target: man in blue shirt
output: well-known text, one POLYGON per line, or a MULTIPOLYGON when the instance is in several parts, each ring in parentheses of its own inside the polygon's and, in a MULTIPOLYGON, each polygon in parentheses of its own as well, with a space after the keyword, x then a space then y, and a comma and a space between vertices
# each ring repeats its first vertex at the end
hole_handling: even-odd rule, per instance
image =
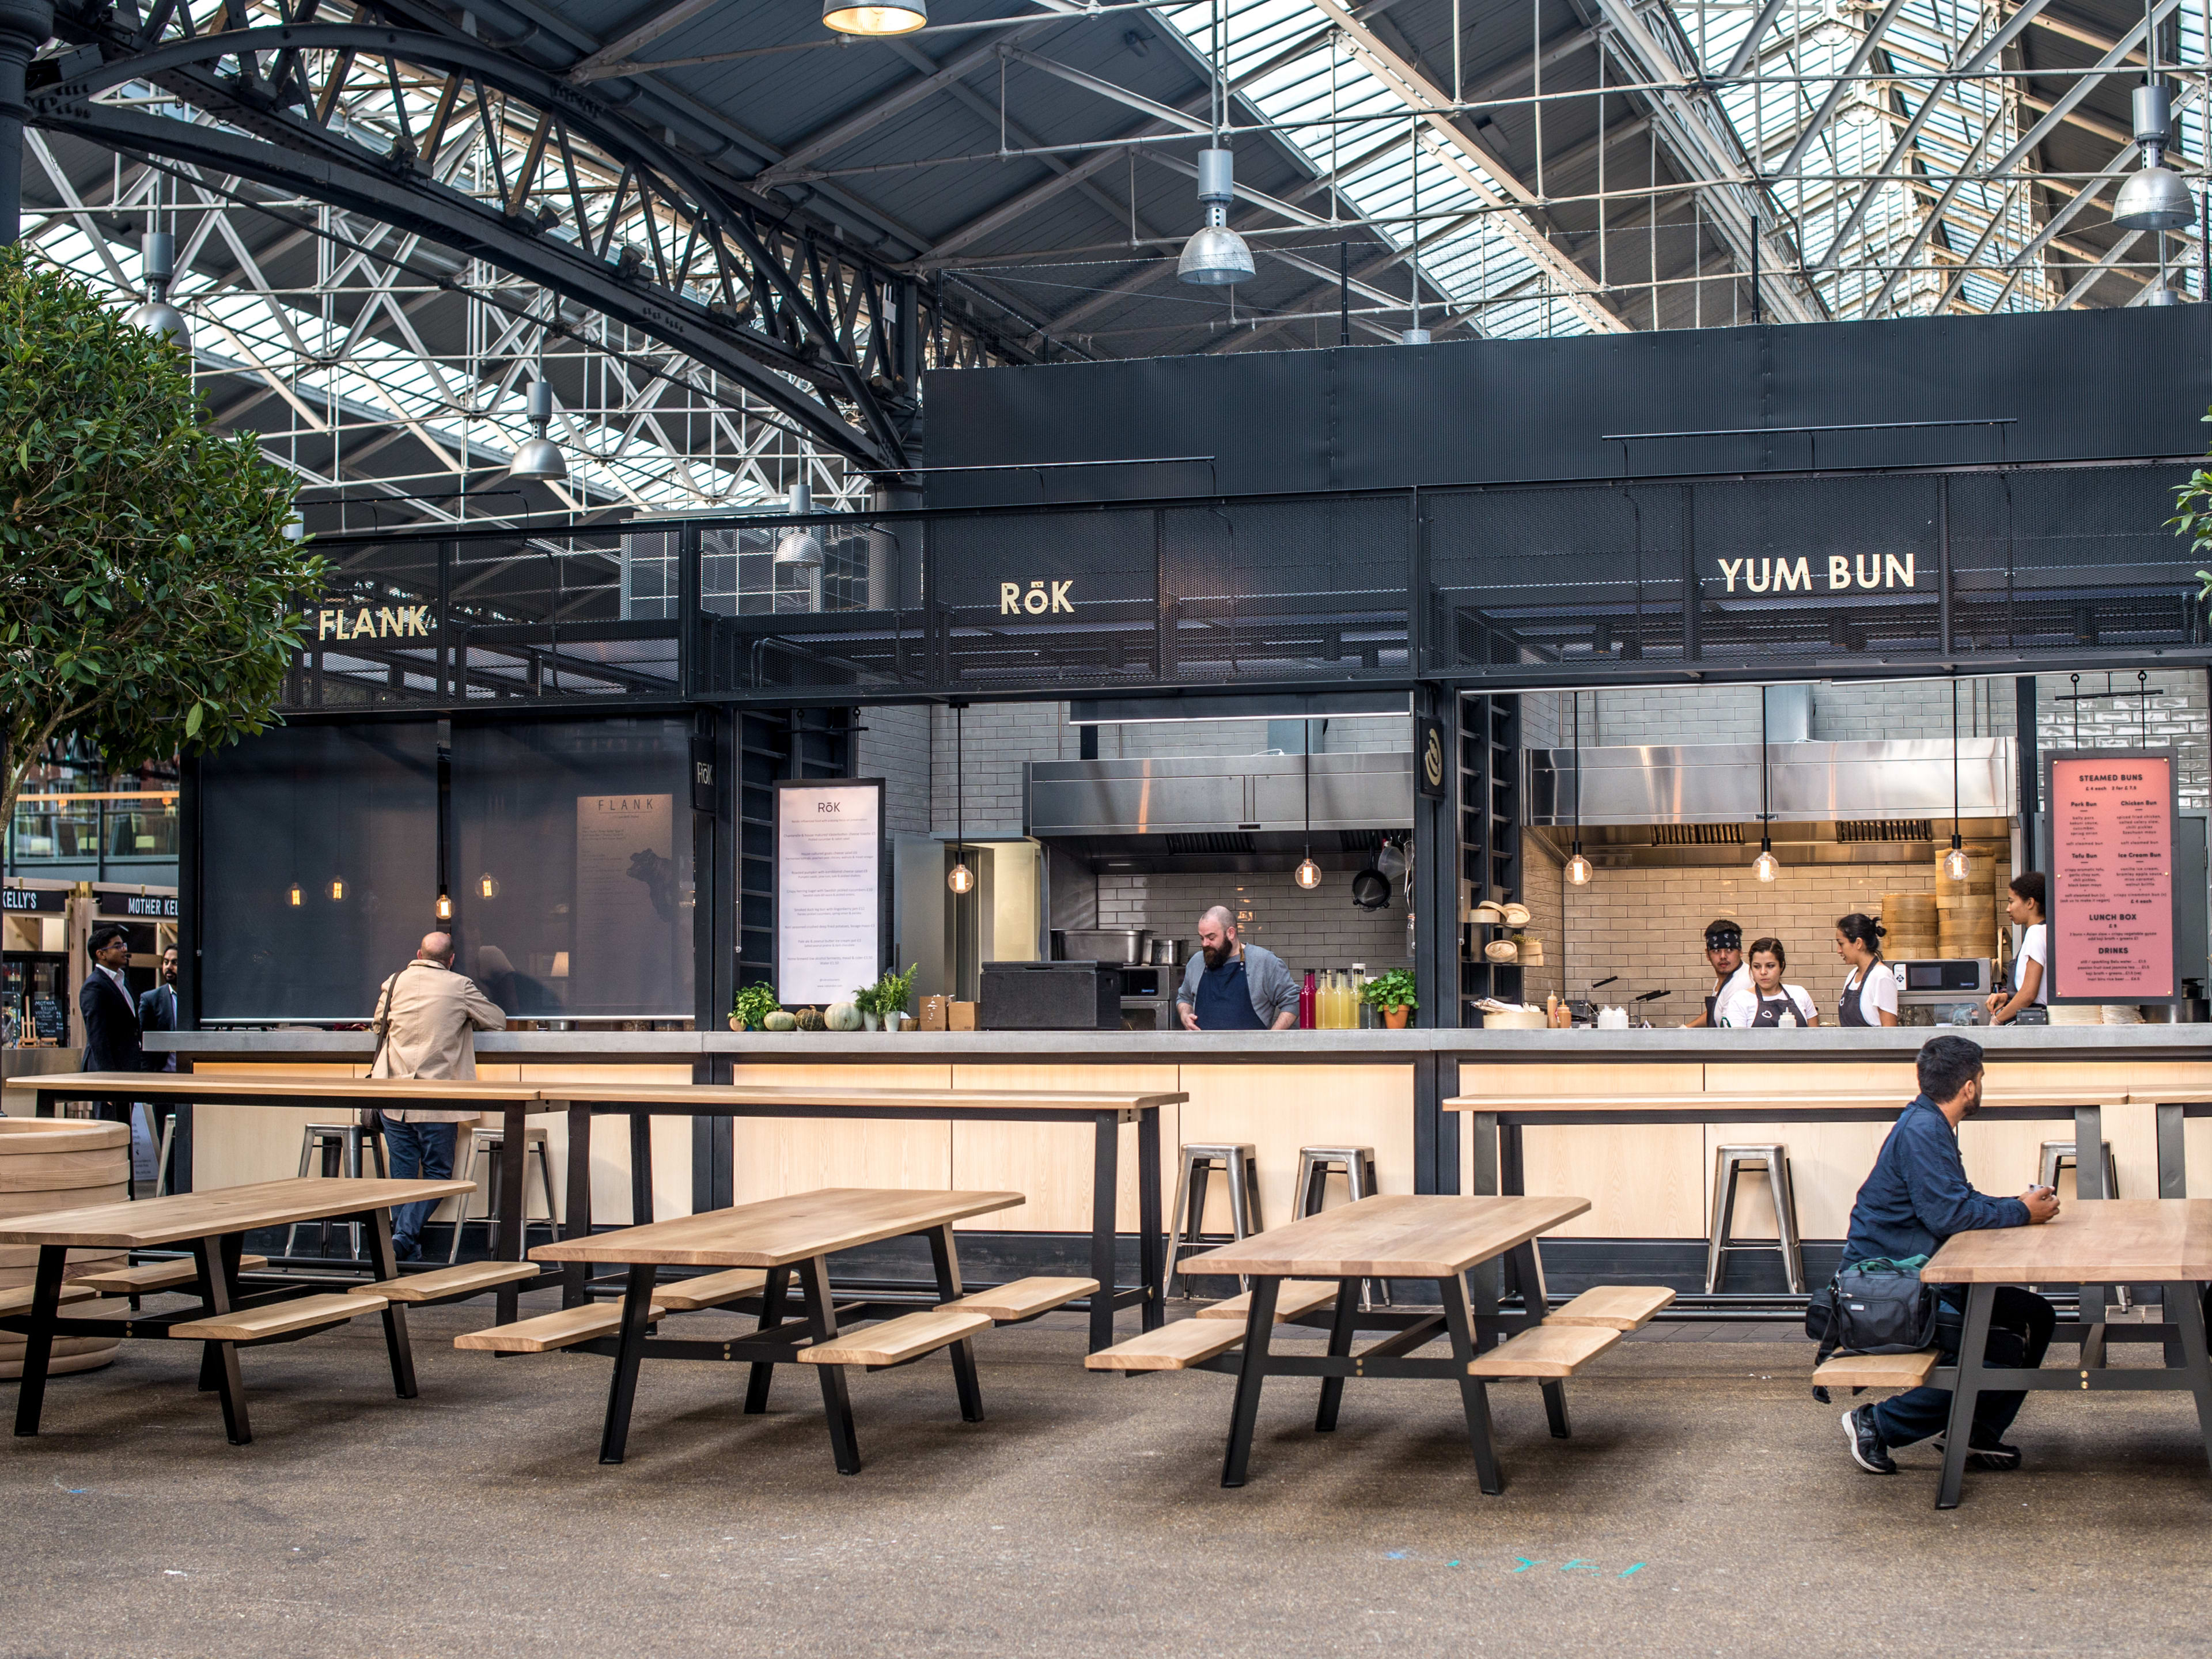
MULTIPOLYGON (((1894 1125, 1855 1201, 1842 1266, 1879 1257, 1892 1260, 1931 1255, 1954 1234, 1967 1231, 2038 1224, 2052 1219, 2058 1208, 2052 1188, 2033 1187, 2018 1198, 1996 1198, 1976 1192, 1966 1176, 1957 1143, 1957 1126, 1981 1108, 1984 1050, 1970 1039, 1948 1035, 1933 1038, 1919 1050, 1917 1070, 1921 1091, 1894 1125)), ((1942 1431, 1949 1418, 1950 1390, 1923 1387, 1844 1413, 1843 1423, 1853 1459, 1868 1473, 1895 1474, 1889 1450, 1942 1431)), ((2055 1312, 2045 1299, 2016 1286, 1997 1288, 1984 1363, 2009 1370, 2039 1368, 2053 1332, 2055 1312)), ((2017 1468, 2021 1455, 2001 1438, 2024 1401, 2024 1393, 1980 1394, 1970 1436, 1969 1462, 1985 1470, 2017 1468)), ((1963 1304, 1958 1286, 1942 1291, 1948 1316, 1938 1319, 1942 1364, 1955 1364, 1963 1304)))
POLYGON ((1260 946, 1245 945, 1238 939, 1234 914, 1226 906, 1214 906, 1204 913, 1198 927, 1199 954, 1190 957, 1176 1000, 1182 1024, 1188 1030, 1288 1030, 1297 1024, 1299 989, 1279 957, 1260 946))

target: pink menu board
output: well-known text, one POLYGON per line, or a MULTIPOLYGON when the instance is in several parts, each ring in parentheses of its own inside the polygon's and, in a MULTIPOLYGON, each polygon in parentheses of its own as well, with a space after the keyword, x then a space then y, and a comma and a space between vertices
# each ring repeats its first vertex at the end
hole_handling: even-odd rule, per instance
POLYGON ((2051 855, 2049 945, 2052 1001, 2137 1002, 2169 1000, 2175 996, 2176 931, 2173 898, 2174 783, 2171 755, 2105 754, 2051 757, 2048 793, 2051 855))

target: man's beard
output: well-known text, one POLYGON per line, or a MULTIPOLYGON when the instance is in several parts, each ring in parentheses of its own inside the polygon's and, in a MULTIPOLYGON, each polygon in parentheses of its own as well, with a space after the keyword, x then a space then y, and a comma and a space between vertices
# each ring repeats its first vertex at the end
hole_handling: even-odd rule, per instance
POLYGON ((1962 1121, 1977 1115, 1982 1108, 1983 1103, 1983 1090, 1978 1083, 1973 1087, 1973 1097, 1971 1103, 1965 1107, 1961 1114, 1962 1121))
POLYGON ((1218 969, 1229 957, 1230 948, 1225 942, 1219 946, 1201 945, 1201 955, 1208 969, 1218 969))

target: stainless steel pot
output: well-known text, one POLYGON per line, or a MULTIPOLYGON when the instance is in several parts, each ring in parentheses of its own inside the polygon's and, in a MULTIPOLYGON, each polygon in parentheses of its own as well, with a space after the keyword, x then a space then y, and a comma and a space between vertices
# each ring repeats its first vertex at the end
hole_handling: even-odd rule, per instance
POLYGON ((1097 961, 1124 965, 1144 965, 1150 935, 1147 929, 1085 930, 1052 930, 1051 939, 1055 960, 1097 961))
POLYGON ((1179 965, 1183 961, 1185 953, 1182 940, 1154 937, 1150 943, 1148 960, 1152 965, 1172 967, 1179 965))

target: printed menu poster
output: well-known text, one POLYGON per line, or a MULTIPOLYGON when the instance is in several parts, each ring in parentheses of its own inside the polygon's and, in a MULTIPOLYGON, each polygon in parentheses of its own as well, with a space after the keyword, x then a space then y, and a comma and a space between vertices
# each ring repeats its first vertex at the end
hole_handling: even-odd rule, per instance
POLYGON ((577 797, 576 889, 571 984, 589 987, 587 1000, 635 1007, 656 1013, 684 1012, 676 1003, 677 950, 690 950, 690 923, 675 883, 678 872, 672 855, 673 797, 665 793, 577 797))
POLYGON ((2176 994, 2173 872, 2173 785, 2171 757, 2053 757, 2049 772, 2052 884, 2049 939, 2053 1000, 2136 1002, 2171 1000, 2176 994))
POLYGON ((878 977, 881 849, 879 783, 798 784, 778 789, 777 884, 775 989, 784 1006, 822 1005, 847 1000, 878 977))

